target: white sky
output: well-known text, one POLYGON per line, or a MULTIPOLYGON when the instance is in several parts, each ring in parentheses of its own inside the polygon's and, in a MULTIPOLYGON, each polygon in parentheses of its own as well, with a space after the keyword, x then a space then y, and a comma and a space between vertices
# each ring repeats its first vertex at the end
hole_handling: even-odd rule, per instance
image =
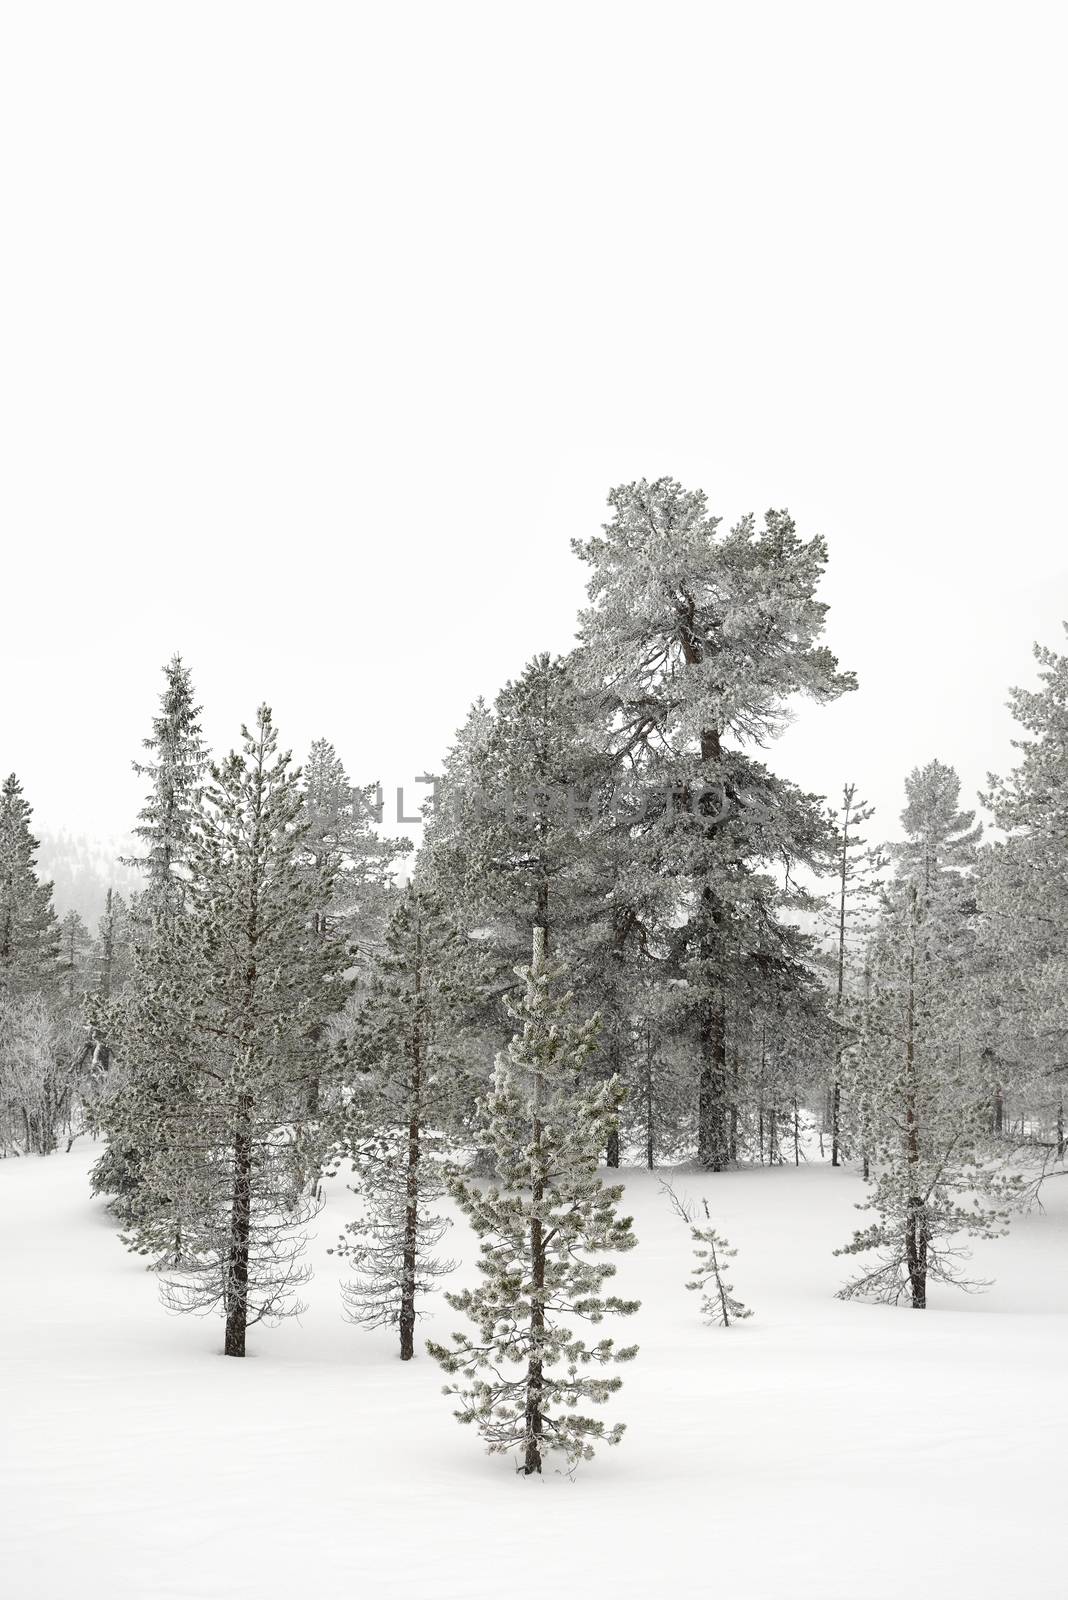
POLYGON ((829 643, 861 677, 861 691, 831 710, 805 712, 773 763, 803 784, 831 793, 855 776, 894 833, 904 771, 935 754, 958 765, 969 788, 1008 758, 1007 684, 1029 678, 1032 639, 1059 644, 1068 595, 1062 478, 1065 426, 1064 22, 1056 5, 483 4, 34 4, 0 14, 0 530, 0 769, 19 771, 42 828, 124 833, 140 800, 129 766, 155 708, 162 662, 178 647, 193 665, 211 739, 225 749, 264 697, 296 749, 327 733, 358 778, 395 785, 436 764, 474 695, 491 695, 536 649, 569 647, 584 576, 567 543, 598 528, 612 483, 667 473, 704 488, 725 519, 780 504, 831 541, 829 643))

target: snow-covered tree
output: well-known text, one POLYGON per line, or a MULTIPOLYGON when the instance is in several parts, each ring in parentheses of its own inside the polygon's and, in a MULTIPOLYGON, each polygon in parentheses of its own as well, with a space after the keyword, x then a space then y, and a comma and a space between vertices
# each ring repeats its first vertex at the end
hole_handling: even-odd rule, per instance
MULTIPOLYGON (((523 958, 532 924, 544 927, 553 951, 567 961, 574 987, 585 1008, 602 1012, 601 1046, 588 1065, 593 1076, 623 1075, 634 1041, 633 989, 636 948, 644 936, 640 904, 634 899, 628 867, 632 852, 626 830, 617 828, 603 786, 606 775, 602 732, 590 722, 594 705, 576 684, 573 659, 540 654, 500 691, 492 707, 476 705, 451 754, 431 807, 420 873, 469 928, 477 931, 487 958, 496 960, 497 982, 488 984, 483 1022, 494 1047, 506 1041, 507 1025, 501 998, 515 989, 515 964, 523 958)), ((609 1163, 618 1166, 618 1134, 610 1134, 609 1163)))
POLYGON ((433 1253, 450 1224, 434 1208, 445 1193, 445 1169, 457 1064, 454 1053, 461 1009, 469 1002, 471 962, 464 938, 433 895, 409 885, 391 917, 354 1036, 354 1052, 362 1069, 344 1115, 338 1156, 351 1160, 359 1176, 356 1191, 364 1201, 364 1214, 349 1225, 338 1247, 356 1275, 342 1290, 351 1320, 368 1327, 397 1326, 402 1360, 412 1359, 418 1303, 455 1264, 433 1253))
POLYGON ((734 1293, 733 1285, 725 1278, 726 1263, 737 1255, 737 1250, 713 1227, 707 1199, 700 1201, 705 1223, 700 1222, 696 1205, 689 1197, 679 1196, 670 1184, 662 1179, 661 1187, 668 1197, 674 1211, 689 1228, 694 1247, 693 1277, 686 1282, 687 1289, 702 1293, 701 1308, 707 1322, 726 1328, 731 1322, 749 1318, 754 1314, 734 1293))
POLYGON ((354 786, 333 744, 324 738, 313 741, 304 770, 307 823, 305 850, 310 875, 318 881, 331 883, 332 903, 316 908, 316 928, 345 935, 362 958, 369 959, 378 947, 396 896, 396 862, 410 851, 410 840, 379 834, 375 822, 383 815, 376 799, 377 785, 354 786))
POLYGON ((987 1026, 983 1043, 990 1077, 993 1128, 1003 1128, 1005 1091, 1011 1088, 1018 1103, 1022 1136, 1045 1151, 1048 1162, 1061 1163, 1066 1153, 1065 1086, 1068 1075, 1068 657, 1035 645, 1040 681, 1036 690, 1013 689, 1009 702, 1022 736, 1014 742, 1019 762, 1007 777, 992 776, 987 801, 1005 838, 984 850, 975 881, 981 912, 979 974, 987 1026))
POLYGON ((842 803, 836 818, 836 876, 833 938, 833 975, 835 1031, 834 1061, 829 1096, 832 1166, 839 1166, 842 1141, 842 1052, 855 1027, 852 987, 846 981, 856 969, 858 934, 862 936, 879 882, 877 875, 882 859, 858 830, 873 817, 875 808, 857 799, 855 783, 843 784, 842 803))
POLYGON ((535 927, 532 965, 518 969, 525 993, 512 1010, 518 1029, 506 1054, 498 1058, 496 1086, 487 1106, 500 1181, 487 1187, 461 1173, 451 1179, 450 1190, 480 1240, 480 1285, 445 1297, 476 1325, 475 1337, 457 1332, 448 1346, 428 1341, 428 1349, 458 1382, 446 1387, 460 1402, 457 1418, 478 1427, 491 1452, 519 1451, 521 1473, 540 1473, 546 1452, 559 1451, 569 1463, 592 1456, 595 1441, 618 1442, 624 1432, 578 1409, 583 1403, 603 1404, 621 1385, 619 1376, 590 1373, 635 1356, 636 1347, 616 1348, 609 1337, 588 1345, 575 1331, 576 1322, 599 1324, 607 1314, 632 1314, 638 1304, 603 1292, 615 1269, 604 1255, 634 1246, 630 1219, 616 1214, 623 1187, 603 1185, 597 1171, 598 1154, 619 1111, 622 1088, 615 1080, 582 1087, 584 1064, 595 1048, 596 1020, 578 1025, 571 1020, 571 996, 558 991, 562 970, 545 959, 545 930, 535 927))
POLYGON ((345 947, 334 936, 316 937, 311 928, 313 909, 329 900, 329 887, 309 880, 303 851, 307 822, 300 774, 281 753, 270 710, 263 706, 252 731, 243 728, 243 748, 212 769, 190 850, 184 909, 139 955, 129 998, 119 1007, 113 1028, 118 1051, 132 1069, 124 1109, 126 1126, 147 1155, 146 1173, 152 1192, 168 1202, 149 1231, 135 1218, 133 1247, 156 1246, 154 1228, 170 1238, 177 1222, 182 1235, 181 1258, 165 1279, 168 1303, 178 1309, 224 1311, 226 1355, 244 1356, 247 1327, 294 1312, 306 1270, 300 1259, 304 1226, 315 1205, 292 1192, 294 1118, 316 1065, 311 1040, 348 994, 345 947))
MULTIPOLYGON (((329 888, 329 902, 314 907, 310 926, 316 939, 332 936, 344 939, 364 982, 397 892, 394 876, 397 860, 410 850, 409 840, 389 838, 376 831, 375 785, 354 788, 333 745, 323 738, 313 742, 303 774, 307 826, 303 848, 304 866, 310 884, 329 888)), ((306 1117, 301 1126, 302 1160, 306 1179, 319 1170, 323 1153, 317 1134, 320 1103, 325 1087, 316 1073, 309 1076, 306 1117)))
POLYGON ((139 867, 148 877, 148 885, 140 899, 139 911, 148 918, 170 919, 181 911, 184 902, 185 882, 199 800, 208 758, 199 720, 201 708, 196 704, 190 669, 176 653, 164 668, 165 686, 161 695, 159 714, 153 718, 151 734, 142 741, 150 759, 133 763, 135 774, 149 780, 149 792, 133 832, 144 844, 145 854, 125 859, 126 865, 139 867))
POLYGON ((845 1298, 861 1296, 924 1308, 930 1280, 971 1286, 959 1263, 967 1257, 966 1236, 988 1237, 1002 1229, 1001 1201, 1007 1190, 985 1160, 986 1109, 972 1012, 963 998, 974 938, 974 896, 969 871, 975 859, 978 832, 973 813, 959 811, 959 781, 954 770, 936 761, 912 772, 906 783, 905 840, 896 850, 899 870, 887 891, 871 957, 872 973, 863 1031, 855 1046, 857 1079, 864 1087, 872 1149, 873 1189, 862 1209, 874 1210, 878 1218, 839 1253, 877 1255, 840 1293, 845 1298))
POLYGON ((29 828, 32 810, 14 773, 10 774, 0 789, 0 992, 15 994, 39 991, 52 985, 58 977, 60 950, 59 929, 52 903, 52 884, 40 880, 36 868, 39 844, 29 828))
POLYGON ((73 1133, 81 1079, 77 1031, 72 1025, 68 1007, 56 1003, 55 997, 41 992, 0 992, 0 1149, 26 1154, 46 1155, 55 1150, 62 1130, 73 1133))
POLYGON ((73 1001, 85 986, 85 972, 88 955, 93 943, 92 936, 78 910, 69 910, 59 924, 60 942, 60 968, 69 1001, 73 1001))
POLYGON ((822 803, 776 777, 749 753, 772 740, 786 722, 788 702, 802 694, 826 703, 854 685, 820 642, 828 607, 815 597, 827 556, 823 540, 802 541, 786 512, 769 511, 760 529, 750 516, 724 534, 701 494, 664 479, 621 486, 608 496, 614 516, 601 535, 574 547, 590 567, 589 606, 581 618, 580 671, 587 688, 601 696, 613 730, 611 752, 619 766, 637 770, 648 793, 660 792, 660 822, 669 838, 649 870, 669 873, 680 887, 674 962, 689 989, 700 1064, 698 1091, 698 1155, 703 1165, 718 1169, 730 1159, 731 1086, 728 1029, 733 998, 756 964, 773 963, 793 937, 787 914, 814 903, 797 885, 796 866, 826 868, 833 845, 822 803))

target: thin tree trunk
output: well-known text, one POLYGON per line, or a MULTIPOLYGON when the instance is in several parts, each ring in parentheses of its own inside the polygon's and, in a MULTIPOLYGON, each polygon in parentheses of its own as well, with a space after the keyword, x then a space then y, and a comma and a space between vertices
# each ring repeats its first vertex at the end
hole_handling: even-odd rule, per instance
MULTIPOLYGON (((544 1197, 543 1130, 540 1118, 541 1081, 539 1069, 535 1067, 532 1088, 532 1169, 531 1174, 532 1210, 530 1232, 531 1283, 530 1346, 526 1382, 524 1475, 540 1474, 542 1469, 541 1440, 543 1432, 542 1398, 544 1377, 542 1352, 544 1343, 545 1321, 543 1297, 545 1285, 545 1252, 542 1221, 538 1209, 544 1197)), ((532 972, 538 976, 544 968, 547 934, 544 928, 534 927, 532 972)))
POLYGON ((648 1026, 645 1031, 645 1085, 646 1163, 648 1170, 653 1171, 655 1164, 655 1125, 653 1073, 653 1052, 650 1031, 648 1026))
POLYGON ((910 897, 911 928, 910 932, 906 1028, 906 1110, 905 1121, 906 1155, 909 1177, 909 1195, 906 1220, 906 1260, 914 1309, 926 1309, 927 1248, 928 1238, 925 1200, 921 1194, 919 1177, 920 1143, 916 1099, 916 1070, 915 1047, 916 1012, 916 941, 919 915, 917 890, 913 884, 910 897))
POLYGON ((698 1158, 700 1165, 713 1171, 721 1171, 728 1161, 728 1124, 727 1120, 728 1078, 725 1007, 720 1000, 706 1006, 701 1033, 701 1061, 698 1109, 698 1158))
POLYGON ((238 1094, 234 1152, 234 1179, 232 1196, 230 1237, 227 1267, 226 1321, 224 1351, 227 1356, 244 1357, 246 1352, 251 1204, 252 1139, 251 1124, 253 1101, 251 1092, 243 1089, 238 1094))
POLYGON ((401 1297, 399 1323, 401 1360, 410 1360, 414 1357, 415 1299, 418 1229, 419 1167, 421 1150, 422 1046, 422 928, 417 924, 416 934, 415 1001, 415 1018, 412 1039, 411 1115, 408 1127, 408 1141, 401 1297))

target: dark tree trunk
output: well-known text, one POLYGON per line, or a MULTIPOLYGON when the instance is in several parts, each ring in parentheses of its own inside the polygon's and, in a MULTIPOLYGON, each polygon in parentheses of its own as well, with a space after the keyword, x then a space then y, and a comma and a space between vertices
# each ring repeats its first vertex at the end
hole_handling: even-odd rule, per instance
POLYGON ((929 1238, 926 1208, 922 1197, 914 1195, 909 1198, 906 1226, 906 1260, 914 1309, 925 1309, 929 1238))
POLYGON ((412 1068, 411 1093, 411 1114, 408 1127, 405 1221, 404 1228, 401 1296, 399 1322, 401 1360, 411 1360, 414 1355, 416 1265, 417 1261, 419 1185, 419 1167, 421 1151, 421 1122, 423 1051, 422 984, 422 927, 419 923, 416 928, 415 1013, 411 1042, 412 1068))
MULTIPOLYGON (((544 1376, 542 1351, 544 1346, 545 1322, 543 1295, 545 1284, 545 1250, 543 1224, 537 1210, 544 1198, 543 1133, 539 1108, 539 1076, 535 1072, 533 1099, 531 1195, 533 1212, 529 1230, 531 1276, 530 1353, 528 1359, 524 1419, 525 1442, 523 1475, 541 1474, 542 1468, 541 1442, 544 1425, 542 1406, 544 1376)), ((536 975, 543 969, 548 934, 544 928, 535 927, 532 965, 536 975)))
POLYGON ((245 1357, 246 1349, 251 1203, 252 1142, 251 1130, 252 1094, 243 1089, 238 1096, 236 1126, 234 1142, 234 1176, 228 1261, 225 1338, 224 1350, 227 1356, 245 1357))
POLYGON ((401 1299, 399 1321, 401 1360, 411 1360, 414 1354, 416 1261, 418 1213, 418 1168, 420 1153, 420 1125, 417 1117, 409 1123, 408 1138, 408 1157, 401 1299))
POLYGON ((729 1080, 726 1053, 726 1024, 725 1009, 722 1003, 712 1003, 706 1009, 701 1032, 701 1059, 698 1107, 698 1162, 711 1171, 720 1171, 727 1165, 729 1157, 728 1116, 728 1092, 729 1080))
MULTIPOLYGON (((911 940, 909 958, 906 1018, 905 1136, 907 1162, 912 1174, 918 1174, 920 1155, 920 1136, 916 1100, 916 943, 919 915, 917 890, 914 885, 911 890, 911 940)), ((922 1197, 914 1192, 909 1196, 905 1229, 906 1260, 914 1309, 926 1309, 926 1295, 928 1228, 926 1206, 922 1197)))
POLYGON ((531 1354, 529 1358, 526 1389, 524 1475, 531 1475, 542 1471, 541 1440, 543 1430, 542 1400, 543 1380, 543 1363, 541 1353, 544 1337, 544 1309, 540 1297, 545 1284, 545 1254, 541 1219, 536 1217, 531 1220, 530 1231, 533 1294, 530 1324, 531 1340, 531 1354))
POLYGON ((655 1164, 655 1134, 652 1048, 647 1029, 646 1037, 645 1084, 645 1109, 646 1163, 648 1170, 653 1171, 655 1164))

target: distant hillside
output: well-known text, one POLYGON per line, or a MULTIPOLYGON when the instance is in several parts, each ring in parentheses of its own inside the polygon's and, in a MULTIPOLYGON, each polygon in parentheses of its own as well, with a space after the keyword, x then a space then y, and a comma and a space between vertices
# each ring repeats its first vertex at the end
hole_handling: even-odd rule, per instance
POLYGON ((38 862, 40 875, 54 882, 54 903, 60 916, 73 909, 79 912, 91 929, 103 913, 108 887, 112 888, 127 898, 144 888, 144 879, 139 872, 120 863, 119 856, 135 853, 135 843, 127 837, 103 840, 62 832, 55 834, 42 834, 38 862))

